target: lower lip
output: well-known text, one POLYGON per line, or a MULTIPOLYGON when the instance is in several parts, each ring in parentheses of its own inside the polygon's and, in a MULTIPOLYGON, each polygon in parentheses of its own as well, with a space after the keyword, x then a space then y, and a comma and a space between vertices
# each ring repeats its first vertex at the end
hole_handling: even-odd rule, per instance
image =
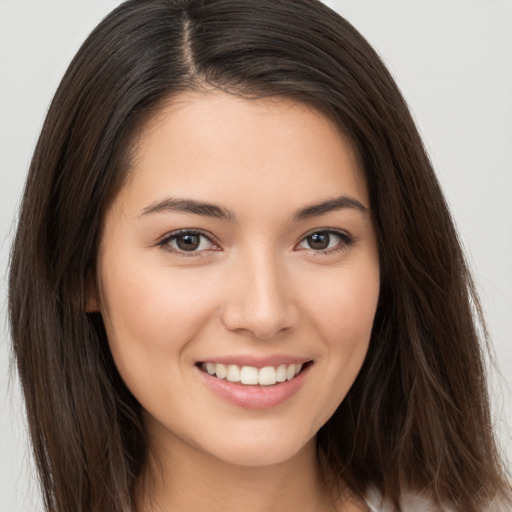
POLYGON ((238 383, 233 383, 226 380, 217 378, 199 369, 197 369, 207 386, 218 395, 229 402, 235 405, 251 409, 268 409, 279 405, 285 402, 298 392, 303 383, 312 364, 308 364, 300 373, 291 380, 269 386, 251 385, 245 385, 238 383))

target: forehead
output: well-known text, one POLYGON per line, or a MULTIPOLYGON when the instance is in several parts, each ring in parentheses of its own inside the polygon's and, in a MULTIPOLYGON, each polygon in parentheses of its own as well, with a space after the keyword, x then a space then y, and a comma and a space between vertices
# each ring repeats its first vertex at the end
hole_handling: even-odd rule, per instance
POLYGON ((323 200, 329 195, 333 196, 350 193, 369 206, 365 182, 355 150, 349 140, 329 118, 308 105, 284 98, 250 100, 222 92, 187 92, 174 97, 153 116, 140 132, 135 148, 129 181, 121 192, 135 203, 154 200, 157 195, 189 196, 192 192, 198 199, 211 200, 212 196, 221 201, 246 205, 244 201, 271 196, 272 200, 294 202, 298 208, 303 201, 323 200))

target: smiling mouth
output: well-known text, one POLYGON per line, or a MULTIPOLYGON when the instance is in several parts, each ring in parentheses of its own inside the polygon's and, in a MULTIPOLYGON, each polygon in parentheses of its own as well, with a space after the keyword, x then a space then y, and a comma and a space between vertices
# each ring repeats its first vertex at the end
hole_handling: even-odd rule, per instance
POLYGON ((283 364, 276 366, 267 366, 262 368, 258 368, 251 366, 240 366, 233 364, 224 365, 226 364, 206 362, 197 363, 200 370, 210 375, 219 379, 234 383, 251 386, 270 386, 292 380, 313 362, 309 361, 303 364, 283 364))

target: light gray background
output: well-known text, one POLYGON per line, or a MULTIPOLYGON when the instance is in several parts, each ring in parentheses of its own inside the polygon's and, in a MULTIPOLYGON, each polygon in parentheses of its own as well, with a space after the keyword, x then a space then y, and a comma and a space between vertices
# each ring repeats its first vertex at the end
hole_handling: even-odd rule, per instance
MULTIPOLYGON (((355 25, 377 49, 396 78, 418 122, 461 233, 483 302, 494 343, 498 369, 492 370, 494 414, 505 454, 512 460, 512 443, 508 426, 512 423, 512 340, 512 54, 512 0, 332 0, 326 2, 355 25)), ((6 294, 5 277, 15 212, 18 205, 28 164, 48 105, 67 64, 92 28, 119 2, 114 0, 0 0, 0 305, 0 510, 4 512, 39 512, 43 510, 37 492, 23 421, 23 411, 16 378, 9 376, 9 346, 5 310, 6 294)))

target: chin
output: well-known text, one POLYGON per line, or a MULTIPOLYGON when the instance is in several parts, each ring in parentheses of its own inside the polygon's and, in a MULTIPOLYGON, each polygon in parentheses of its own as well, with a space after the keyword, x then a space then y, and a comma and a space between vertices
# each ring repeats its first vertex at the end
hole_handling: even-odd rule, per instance
POLYGON ((278 465, 286 462, 296 457, 302 452, 311 449, 314 453, 315 447, 315 442, 314 438, 308 439, 293 439, 284 435, 267 437, 263 434, 249 439, 238 439, 226 436, 224 443, 216 443, 215 446, 208 450, 204 445, 201 449, 209 451, 209 454, 227 464, 248 467, 265 467, 278 465))

